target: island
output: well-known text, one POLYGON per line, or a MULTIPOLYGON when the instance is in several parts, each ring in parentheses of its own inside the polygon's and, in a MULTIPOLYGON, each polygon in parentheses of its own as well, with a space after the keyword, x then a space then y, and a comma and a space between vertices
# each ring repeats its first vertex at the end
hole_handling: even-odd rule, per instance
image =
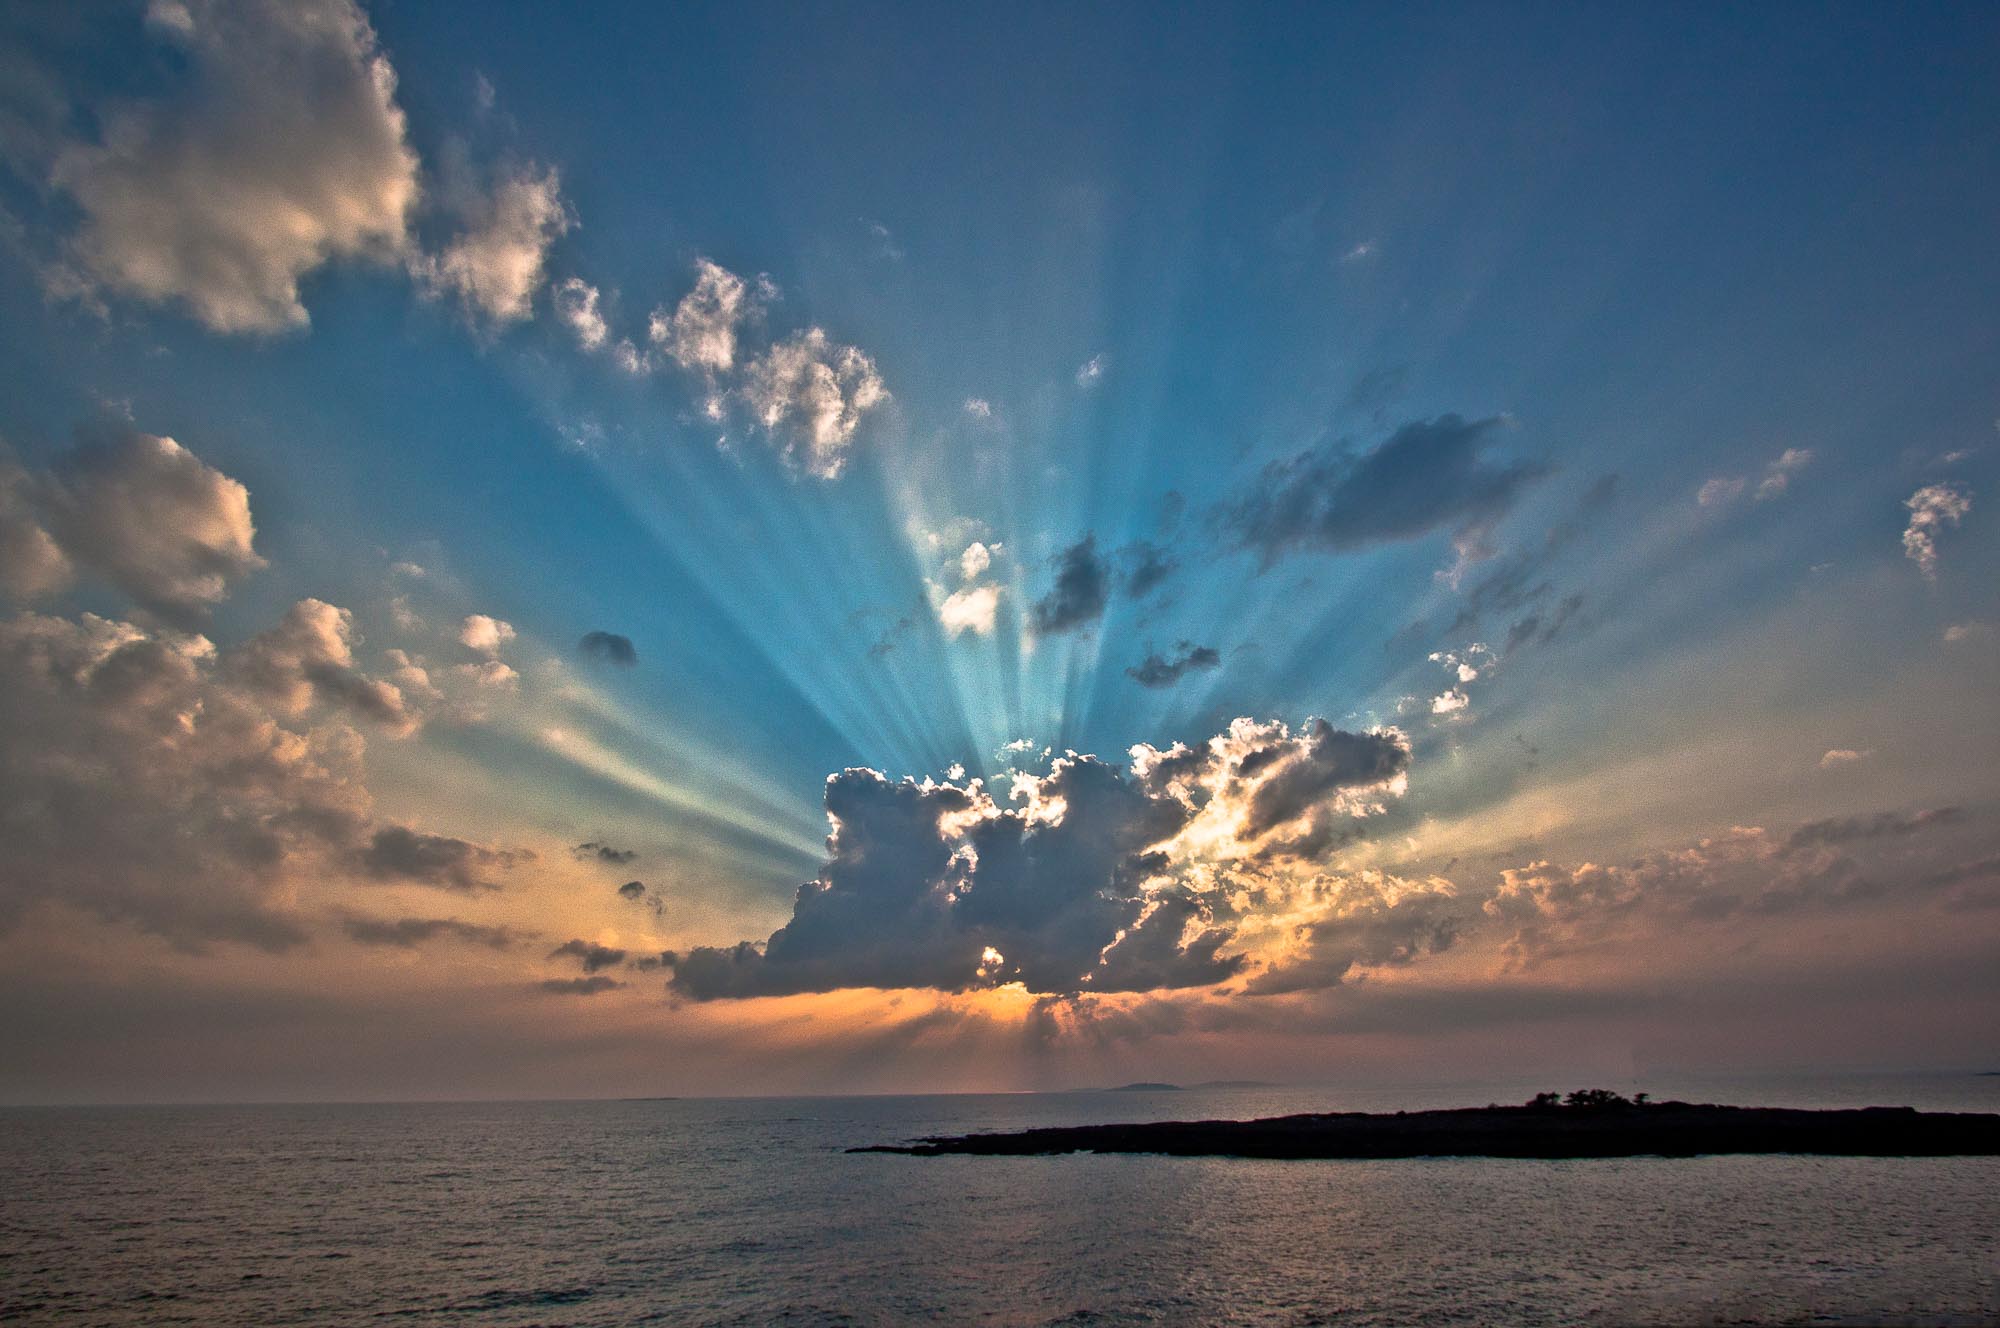
POLYGON ((952 1154, 1029 1156, 1087 1152, 1286 1159, 1399 1159, 1433 1157, 1572 1159, 1729 1154, 1795 1154, 1895 1157, 2000 1156, 2000 1114, 1923 1112, 1905 1106, 1840 1109, 1761 1108, 1629 1098, 1598 1088, 1560 1095, 1545 1092, 1525 1105, 1387 1113, 1318 1113, 1249 1120, 1172 1121, 1036 1128, 1013 1132, 926 1137, 905 1143, 858 1146, 846 1151, 929 1156, 952 1154))

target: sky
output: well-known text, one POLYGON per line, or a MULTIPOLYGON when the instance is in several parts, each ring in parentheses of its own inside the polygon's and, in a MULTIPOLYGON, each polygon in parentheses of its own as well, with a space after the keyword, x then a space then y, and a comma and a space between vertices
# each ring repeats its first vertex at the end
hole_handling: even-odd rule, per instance
POLYGON ((2000 1069, 2000 317, 2000 12, 1989 7, 897 6, 408 4, 408 0, 158 0, 0 10, 0 1101, 43 1102, 1021 1090, 1146 1080, 1630 1082, 1693 1070, 2000 1069))

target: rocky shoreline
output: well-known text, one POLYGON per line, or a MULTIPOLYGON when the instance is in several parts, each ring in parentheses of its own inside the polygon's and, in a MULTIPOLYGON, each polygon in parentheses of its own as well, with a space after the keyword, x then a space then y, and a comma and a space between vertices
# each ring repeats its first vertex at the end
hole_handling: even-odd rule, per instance
POLYGON ((2000 1156, 2000 1114, 1922 1112, 1906 1107, 1818 1110, 1618 1101, 1605 1106, 1551 1103, 1384 1114, 1358 1113, 1305 1114, 1243 1121, 1202 1120, 1039 1128, 1015 1132, 927 1137, 901 1144, 854 1147, 849 1152, 930 1156, 952 1154, 1029 1156, 1087 1152, 1288 1159, 1391 1159, 1433 1157, 1555 1159, 1722 1154, 1797 1154, 1897 1157, 2000 1156))

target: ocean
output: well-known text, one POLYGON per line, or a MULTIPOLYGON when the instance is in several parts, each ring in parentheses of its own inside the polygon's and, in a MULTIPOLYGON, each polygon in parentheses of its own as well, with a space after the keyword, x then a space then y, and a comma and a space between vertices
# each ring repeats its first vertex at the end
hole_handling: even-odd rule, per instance
MULTIPOLYGON (((2000 1323, 2000 1159, 1699 1158, 1694 1160, 1290 1162, 1133 1156, 1008 1158, 849 1155, 844 1148, 927 1134, 1036 1125, 1482 1104, 1528 1093, 1425 1088, 1258 1088, 1008 1095, 403 1104, 15 1108, 0 1111, 0 1321, 31 1325, 193 1325, 1168 1324, 1940 1323, 2000 1323)), ((1887 1104, 2000 1112, 2000 1077, 1940 1076, 1646 1082, 1656 1097, 1800 1106, 1887 1104)))

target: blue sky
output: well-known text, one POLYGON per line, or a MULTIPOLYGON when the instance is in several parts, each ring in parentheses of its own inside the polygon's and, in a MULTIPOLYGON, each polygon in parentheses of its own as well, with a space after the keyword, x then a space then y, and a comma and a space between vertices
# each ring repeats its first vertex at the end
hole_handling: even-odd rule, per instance
MULTIPOLYGON (((83 988, 107 1062, 60 1052, 55 1015, 23 1037, 13 1095, 171 1094, 185 1029, 104 994, 135 963, 170 1000, 247 1010, 203 1062, 243 1093, 537 1091, 591 1057, 605 1089, 681 1088, 683 1072, 742 1087, 1025 1086, 1120 1069, 1269 1071, 1306 1048, 1392 1072, 1471 1032, 1447 1007, 1369 1042, 1341 1032, 1362 994, 1609 992, 1637 1003, 1581 1040, 1620 1063, 1752 1058, 1824 1015, 1827 987, 1873 993, 1862 1047, 1809 1046, 1818 1059, 1893 1057, 1912 1025, 1993 1013, 1991 978, 1902 1001, 1880 973, 1964 966, 1992 935, 1996 624, 2000 103, 1989 79, 2000 19, 1976 6, 1672 11, 1110 6, 989 13, 921 7, 630 6, 563 21, 539 6, 157 3, 9 17, 0 314, 12 657, 53 699, 19 706, 7 798, 35 827, 8 865, 20 885, 0 913, 20 999, 52 1012, 83 988), (289 994, 312 988, 478 1025, 535 1069, 415 1068, 412 1042, 361 1036, 332 1081, 255 1044, 289 994), (91 767, 130 717, 62 716, 117 647, 61 670, 37 641, 86 636, 91 612, 191 663, 175 780, 135 747, 91 767), (67 846, 132 828, 60 810, 119 761, 162 789, 129 797, 202 841, 254 821, 274 847, 210 896, 67 846), (201 732, 248 704, 310 750, 350 752, 340 831, 301 840, 298 789, 245 801, 201 732), (1756 1030, 1704 1043, 1685 1007, 1638 1000, 1687 976, 1757 991, 1828 956, 1756 1030), (426 859, 389 871, 385 827, 435 836, 484 889, 426 859), (1131 804, 1093 831, 1078 800, 1101 764, 1131 804), (1190 784, 1143 772, 1178 743, 1213 760, 1190 784), (436 926, 408 944, 364 940, 391 915, 436 926), (780 1054, 800 1016, 826 1026, 802 1062, 780 1054), (1313 795, 1263 827, 1280 775, 1313 795), (843 819, 830 774, 874 770, 843 819), (579 649, 592 631, 629 642, 629 662, 579 649), (916 1008, 960 1031, 943 1040, 897 1022, 916 1008), (575 975, 570 938, 620 956, 575 975), (1097 977, 1050 975, 1103 946, 1097 977)), ((1574 1049, 1582 998, 1518 1032, 1554 1065, 1574 1049)), ((1972 1034, 1923 1042, 1918 1059, 1956 1064, 1994 1051, 1972 1034)))

